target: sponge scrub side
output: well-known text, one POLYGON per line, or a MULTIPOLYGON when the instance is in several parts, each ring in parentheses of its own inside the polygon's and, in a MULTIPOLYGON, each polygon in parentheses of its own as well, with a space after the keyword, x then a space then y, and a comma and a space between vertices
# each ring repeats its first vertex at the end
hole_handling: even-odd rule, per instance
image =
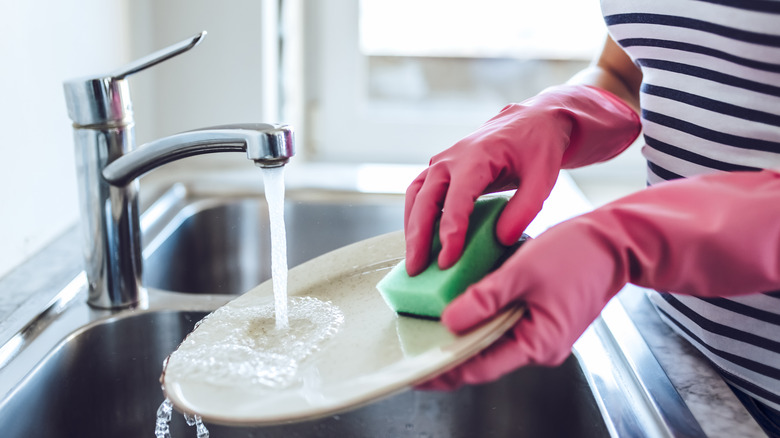
POLYGON ((446 305, 459 295, 465 291, 467 287, 476 282, 493 270, 508 248, 499 243, 495 235, 495 227, 499 216, 507 202, 507 198, 498 196, 482 198, 476 201, 473 211, 469 218, 469 224, 462 256, 451 268, 442 271, 438 266, 437 260, 441 247, 437 223, 432 246, 431 262, 427 269, 417 276, 411 277, 407 274, 404 260, 394 267, 376 286, 390 307, 398 313, 439 319, 446 305))

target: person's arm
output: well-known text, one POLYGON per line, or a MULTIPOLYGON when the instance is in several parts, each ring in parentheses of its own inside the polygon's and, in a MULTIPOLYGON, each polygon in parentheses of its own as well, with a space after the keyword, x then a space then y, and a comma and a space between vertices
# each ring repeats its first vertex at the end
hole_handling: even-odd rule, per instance
POLYGON ((608 37, 601 52, 592 65, 578 73, 569 80, 568 84, 577 84, 590 85, 608 91, 620 98, 639 113, 639 91, 642 80, 642 73, 625 52, 612 38, 608 37))
POLYGON ((445 308, 441 321, 452 332, 464 333, 493 317, 505 307, 520 303, 527 311, 521 320, 498 341, 464 364, 421 386, 425 389, 452 389, 461 385, 488 382, 527 364, 557 366, 570 355, 573 344, 599 314, 608 301, 627 283, 659 290, 702 297, 726 297, 780 290, 780 174, 772 169, 759 172, 727 172, 703 175, 661 183, 554 226, 518 249, 500 268, 469 288, 445 308))
POLYGON ((511 104, 473 133, 431 159, 429 167, 412 182, 407 191, 405 209, 406 269, 411 276, 421 272, 428 266, 435 223, 440 218, 439 235, 442 246, 437 262, 443 270, 452 266, 461 255, 469 218, 475 200, 484 193, 513 189, 518 189, 499 218, 496 232, 498 239, 507 246, 515 242, 538 212, 551 191, 561 168, 574 168, 610 159, 628 147, 639 134, 641 126, 636 110, 639 82, 638 70, 622 50, 610 39, 594 64, 567 84, 550 88, 519 104, 511 104))

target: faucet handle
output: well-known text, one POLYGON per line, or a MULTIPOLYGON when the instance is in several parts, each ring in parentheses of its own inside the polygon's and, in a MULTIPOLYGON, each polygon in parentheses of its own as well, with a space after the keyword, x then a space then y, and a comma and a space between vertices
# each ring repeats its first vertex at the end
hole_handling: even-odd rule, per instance
POLYGON ((196 47, 208 32, 202 31, 194 36, 145 56, 109 73, 73 79, 63 82, 68 113, 75 126, 85 127, 94 126, 100 127, 122 125, 127 124, 132 118, 132 107, 126 77, 155 65, 196 47))
POLYGON ((116 79, 123 79, 128 76, 148 68, 185 52, 197 46, 202 40, 206 36, 207 32, 205 30, 189 38, 145 56, 117 69, 107 76, 116 79))

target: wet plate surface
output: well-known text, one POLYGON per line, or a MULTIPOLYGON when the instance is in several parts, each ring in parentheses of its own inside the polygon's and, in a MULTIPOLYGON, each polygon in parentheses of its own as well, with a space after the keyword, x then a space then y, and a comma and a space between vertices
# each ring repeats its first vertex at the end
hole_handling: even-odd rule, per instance
POLYGON ((347 246, 293 268, 289 273, 289 329, 275 329, 273 315, 273 293, 270 280, 234 300, 205 319, 168 360, 163 375, 163 389, 178 411, 201 415, 208 422, 232 425, 262 425, 317 418, 344 411, 393 394, 440 373, 473 355, 491 343, 515 323, 522 313, 519 309, 509 310, 483 326, 463 336, 453 336, 437 321, 398 316, 384 302, 374 285, 404 256, 403 232, 394 232, 347 246))

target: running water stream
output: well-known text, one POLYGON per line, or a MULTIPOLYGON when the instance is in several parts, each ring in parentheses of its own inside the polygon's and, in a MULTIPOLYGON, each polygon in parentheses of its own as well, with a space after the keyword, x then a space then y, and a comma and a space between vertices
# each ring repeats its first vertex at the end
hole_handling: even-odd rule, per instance
MULTIPOLYGON (((283 167, 262 169, 270 222, 273 304, 250 306, 229 304, 218 309, 198 323, 197 327, 168 358, 165 372, 165 376, 223 387, 239 386, 243 388, 254 388, 258 394, 269 391, 283 390, 301 382, 301 365, 336 334, 344 322, 344 316, 340 309, 330 302, 307 296, 288 299, 287 283, 288 277, 286 232, 284 218, 284 205, 285 191, 283 167)), ((158 409, 155 434, 157 438, 170 438, 169 426, 173 405, 167 398, 158 409)), ((196 426, 198 438, 207 438, 209 433, 199 416, 184 416, 190 426, 196 426)))
MULTIPOLYGON (((284 166, 263 169, 264 190, 268 207, 271 239, 271 260, 274 303, 275 329, 280 330, 287 330, 289 326, 287 291, 287 278, 288 274, 287 255, 286 230, 284 219, 284 200, 285 196, 284 173, 284 166)), ((171 438, 169 427, 173 409, 171 401, 166 398, 158 409, 155 430, 155 438, 171 438)), ((198 415, 185 415, 187 425, 196 427, 197 438, 209 438, 209 432, 198 415)))
POLYGON ((263 169, 264 189, 269 212, 272 261, 271 259, 276 329, 285 329, 289 327, 287 303, 287 277, 288 273, 287 256, 286 229, 284 219, 284 200, 285 196, 284 173, 284 166, 263 169))

